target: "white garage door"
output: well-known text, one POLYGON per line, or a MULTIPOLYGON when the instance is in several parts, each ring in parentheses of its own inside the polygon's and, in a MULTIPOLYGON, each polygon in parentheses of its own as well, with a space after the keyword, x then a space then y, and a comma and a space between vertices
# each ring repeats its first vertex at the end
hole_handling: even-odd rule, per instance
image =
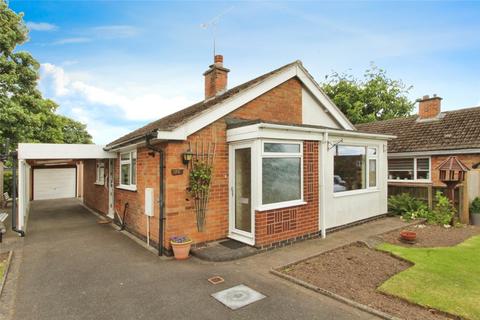
POLYGON ((55 199, 64 198, 72 198, 76 196, 76 168, 58 168, 56 169, 34 169, 33 184, 34 182, 33 190, 34 200, 55 199))

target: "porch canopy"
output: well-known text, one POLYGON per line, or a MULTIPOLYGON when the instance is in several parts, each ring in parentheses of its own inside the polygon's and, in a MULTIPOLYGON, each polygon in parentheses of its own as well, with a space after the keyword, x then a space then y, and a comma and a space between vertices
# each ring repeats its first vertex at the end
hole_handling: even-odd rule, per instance
POLYGON ((15 227, 19 230, 25 231, 26 218, 30 207, 30 183, 32 183, 29 172, 31 163, 38 163, 51 161, 52 164, 60 164, 57 160, 64 160, 71 161, 91 159, 116 159, 116 153, 112 152, 108 152, 104 150, 104 146, 92 144, 56 144, 34 143, 19 143, 17 148, 18 166, 18 208, 15 227))

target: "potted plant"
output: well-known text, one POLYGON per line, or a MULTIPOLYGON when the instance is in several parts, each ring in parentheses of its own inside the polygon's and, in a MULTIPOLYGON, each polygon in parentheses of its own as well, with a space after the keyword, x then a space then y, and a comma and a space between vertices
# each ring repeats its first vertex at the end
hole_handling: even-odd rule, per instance
POLYGON ((472 202, 470 206, 470 213, 471 223, 474 225, 480 225, 480 197, 476 197, 472 202))
POLYGON ((179 260, 183 260, 188 259, 192 241, 189 237, 185 236, 175 236, 170 239, 170 242, 173 250, 175 259, 179 260))

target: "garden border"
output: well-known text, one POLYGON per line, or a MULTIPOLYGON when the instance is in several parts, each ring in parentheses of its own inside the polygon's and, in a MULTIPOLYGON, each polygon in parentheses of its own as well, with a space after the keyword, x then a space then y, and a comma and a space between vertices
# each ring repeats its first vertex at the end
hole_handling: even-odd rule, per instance
POLYGON ((9 254, 7 259, 3 276, 0 283, 0 297, 2 293, 5 285, 11 262, 13 254, 13 251, 9 251, 9 254))

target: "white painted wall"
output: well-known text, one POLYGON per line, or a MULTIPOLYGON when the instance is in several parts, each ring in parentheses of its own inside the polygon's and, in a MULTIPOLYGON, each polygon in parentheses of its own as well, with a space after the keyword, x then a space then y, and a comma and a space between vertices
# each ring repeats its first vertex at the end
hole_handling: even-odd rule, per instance
MULTIPOLYGON (((377 172, 378 178, 377 187, 373 190, 363 190, 346 192, 342 194, 333 192, 334 185, 333 181, 334 171, 334 162, 333 164, 334 149, 328 150, 326 156, 320 155, 321 159, 324 158, 325 170, 324 204, 326 228, 332 228, 379 215, 387 213, 387 193, 388 189, 387 178, 388 178, 386 149, 386 141, 362 138, 349 138, 343 137, 343 143, 348 144, 366 144, 377 147, 378 153, 378 163, 377 172)), ((332 143, 337 142, 341 137, 330 135, 328 140, 332 143)))
POLYGON ((339 124, 336 122, 331 114, 325 111, 327 109, 306 89, 302 87, 302 120, 303 124, 324 126, 332 128, 340 128, 339 124))
POLYGON ((30 182, 31 184, 30 169, 31 167, 23 160, 18 160, 18 188, 17 192, 18 196, 18 203, 17 201, 18 209, 18 213, 17 228, 21 230, 25 230, 24 228, 27 215, 28 215, 30 207, 30 182))

